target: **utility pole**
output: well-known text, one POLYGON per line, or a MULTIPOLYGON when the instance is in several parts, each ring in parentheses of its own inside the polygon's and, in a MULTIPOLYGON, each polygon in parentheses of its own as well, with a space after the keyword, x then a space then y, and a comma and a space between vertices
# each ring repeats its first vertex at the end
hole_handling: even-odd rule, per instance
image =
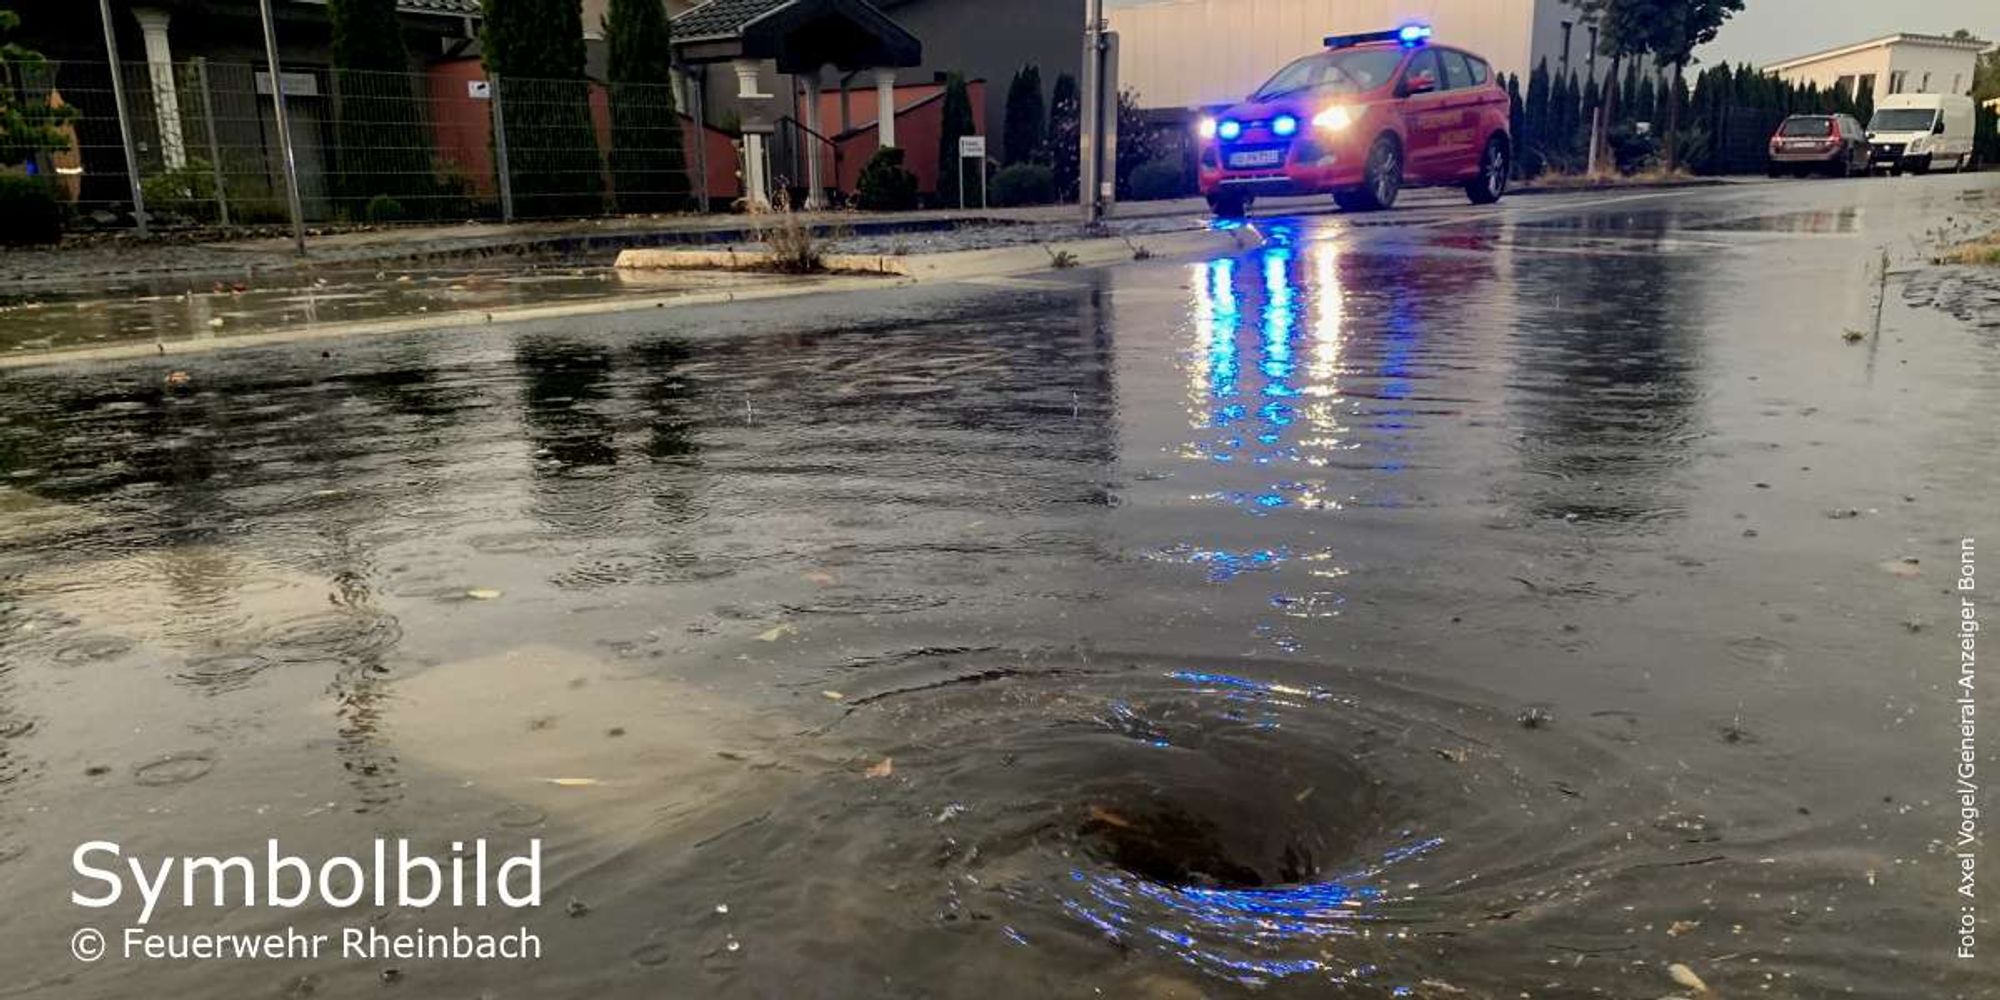
POLYGON ((1085 37, 1083 75, 1079 113, 1079 195, 1086 225, 1093 226, 1102 221, 1115 197, 1115 183, 1118 112, 1117 36, 1107 30, 1103 14, 1103 0, 1088 0, 1088 19, 1085 37))
POLYGON ((148 225, 135 148, 122 78, 122 66, 119 56, 109 0, 100 0, 99 4, 105 39, 108 64, 115 106, 133 203, 137 235, 143 237, 148 234, 148 225))
POLYGON ((1103 32, 1103 0, 1087 0, 1079 117, 1079 146, 1081 161, 1079 168, 1079 195, 1085 224, 1092 227, 1101 221, 1104 209, 1100 199, 1103 123, 1100 114, 1103 102, 1100 93, 1104 83, 1102 78, 1103 32))
POLYGON ((301 257, 306 253, 302 220, 302 206, 297 178, 296 163, 283 84, 279 65, 271 5, 271 0, 260 0, 260 11, 277 128, 279 135, 283 160, 288 202, 296 248, 301 257))

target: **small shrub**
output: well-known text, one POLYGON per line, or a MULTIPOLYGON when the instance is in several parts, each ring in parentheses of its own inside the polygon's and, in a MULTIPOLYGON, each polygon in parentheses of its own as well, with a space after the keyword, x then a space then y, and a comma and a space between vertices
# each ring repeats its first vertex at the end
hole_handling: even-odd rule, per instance
POLYGON ((1181 197, 1188 193, 1187 176, 1179 159, 1161 158, 1145 163, 1134 169, 1130 179, 1130 196, 1135 200, 1161 200, 1181 197))
POLYGON ((757 237, 770 248, 774 257, 771 267, 780 272, 798 274, 812 273, 824 270, 823 250, 814 232, 791 208, 788 200, 781 195, 767 221, 759 223, 755 230, 757 237))
POLYGON ((1055 200, 1055 180, 1052 168, 1041 164, 1017 163, 1001 169, 993 178, 991 196, 994 204, 1004 207, 1047 204, 1055 200))
POLYGON ((177 216, 200 222, 214 221, 217 211, 212 167, 203 160, 189 160, 181 167, 143 178, 141 188, 148 212, 156 215, 177 216))
POLYGON ((0 245, 19 246, 56 243, 60 240, 64 222, 64 207, 53 186, 41 178, 0 172, 0 245))
POLYGON ((1054 250, 1044 247, 1051 259, 1051 268, 1058 270, 1071 269, 1079 266, 1080 262, 1075 253, 1067 250, 1054 250))
POLYGON ((916 207, 918 182, 914 174, 904 168, 904 150, 893 146, 879 148, 865 165, 857 181, 856 204, 860 209, 870 211, 905 211, 916 207))
POLYGON ((380 224, 401 221, 407 217, 404 207, 398 200, 386 194, 377 194, 368 201, 364 210, 364 220, 371 224, 380 224))

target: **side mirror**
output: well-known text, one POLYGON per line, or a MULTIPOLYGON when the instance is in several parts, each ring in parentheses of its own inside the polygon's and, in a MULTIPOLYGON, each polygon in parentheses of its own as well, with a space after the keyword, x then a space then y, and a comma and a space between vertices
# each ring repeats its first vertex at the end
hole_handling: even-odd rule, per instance
POLYGON ((1945 133, 1946 129, 1945 123, 1940 119, 1935 125, 1932 133, 1941 135, 1945 133))
POLYGON ((1437 90, 1437 82, 1434 74, 1428 71, 1424 71, 1406 78, 1404 89, 1405 95, 1412 95, 1433 92, 1437 90))

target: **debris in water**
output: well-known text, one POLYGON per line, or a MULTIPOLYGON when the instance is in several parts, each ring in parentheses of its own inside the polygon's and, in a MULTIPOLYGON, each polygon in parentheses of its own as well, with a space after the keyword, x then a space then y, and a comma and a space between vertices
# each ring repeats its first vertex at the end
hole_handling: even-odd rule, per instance
POLYGON ((1831 519, 1850 519, 1859 518, 1862 512, 1858 509, 1854 508, 1837 508, 1825 512, 1825 516, 1831 519))
POLYGON ((1464 748, 1455 748, 1433 747, 1432 751, 1446 761, 1454 763, 1464 763, 1470 755, 1464 748))
POLYGON ((583 916, 590 912, 590 906, 574 896, 567 901, 566 911, 570 917, 574 918, 583 916))
POLYGON ((873 779, 890 777, 894 773, 893 758, 885 757, 878 763, 868 768, 865 772, 865 777, 873 779))
POLYGON ((822 690, 822 696, 833 701, 842 701, 846 696, 841 692, 833 690, 822 690))
POLYGON ((725 903, 719 903, 714 908, 715 913, 725 915, 729 913, 729 906, 725 903))
POLYGON ((1842 336, 1844 341, 1850 344, 1857 343, 1866 338, 1866 332, 1850 328, 1844 330, 1842 336))
POLYGON ((1518 724, 1527 729, 1537 729, 1545 727, 1553 722, 1553 715, 1545 709, 1540 707, 1532 707, 1525 710, 1518 715, 1516 720, 1518 724))
POLYGON ((1667 972, 1676 984, 1694 990, 1700 995, 1712 995, 1709 989, 1701 978, 1687 965, 1679 963, 1669 964, 1667 972))
POLYGON ((1909 633, 1916 633, 1922 631, 1925 626, 1925 622, 1921 619, 1917 618, 1911 618, 1903 621, 1903 626, 1909 633))
POLYGON ((1888 561, 1880 564, 1881 568, 1893 575, 1903 578, 1914 578, 1921 575, 1919 558, 1914 557, 1902 557, 1901 559, 1888 561))
POLYGON ((402 978, 403 974, 400 969, 393 967, 382 969, 380 976, 381 981, 386 984, 392 984, 398 982, 402 978))
POLYGON ((1087 813, 1089 821, 1122 829, 1131 828, 1131 822, 1118 813, 1093 804, 1088 807, 1087 813))
POLYGON ((813 571, 802 574, 802 580, 824 586, 830 586, 837 583, 837 579, 833 574, 819 571, 813 571))
POLYGON ((934 822, 941 824, 947 822, 965 812, 966 808, 963 804, 954 802, 949 804, 939 811, 934 818, 934 822))
POLYGON ((169 390, 177 390, 187 388, 191 383, 191 376, 186 372, 179 369, 170 373, 165 377, 164 384, 169 390))
POLYGON ((466 590, 466 597, 473 600, 488 601, 498 599, 503 595, 501 590, 489 588, 474 588, 466 590))
POLYGON ((757 635, 756 640, 766 642, 773 642, 790 635, 796 634, 797 630, 795 626, 787 622, 775 626, 757 635))
POLYGON ((207 325, 212 328, 219 328, 225 325, 225 320, 220 317, 216 317, 209 320, 207 325))
POLYGON ((583 777, 559 777, 541 779, 547 783, 562 787, 593 787, 601 784, 599 779, 583 777))
POLYGON ((1700 927, 1702 921, 1696 920, 1676 920, 1671 923, 1666 932, 1669 936, 1676 937, 1682 934, 1690 932, 1700 927))

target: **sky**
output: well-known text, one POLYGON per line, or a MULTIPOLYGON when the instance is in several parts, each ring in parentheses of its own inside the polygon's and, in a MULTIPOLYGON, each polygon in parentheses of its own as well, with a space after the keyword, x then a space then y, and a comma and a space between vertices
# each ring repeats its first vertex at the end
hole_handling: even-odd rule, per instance
POLYGON ((1716 41, 1697 53, 1704 62, 1748 62, 1759 65, 1896 32, 1947 34, 1962 26, 1987 41, 2000 41, 2000 3, 1995 0, 1917 0, 1898 4, 1881 0, 1746 0, 1744 11, 1735 15, 1723 28, 1716 41))
MULTIPOLYGON (((1760 65, 1897 32, 1949 34, 1960 26, 1987 40, 2000 41, 2000 0, 1789 0, 1745 0, 1745 9, 1724 26, 1716 41, 1696 54, 1704 62, 1747 62, 1760 65)), ((1160 0, 1106 0, 1107 7, 1130 6, 1160 0)))

